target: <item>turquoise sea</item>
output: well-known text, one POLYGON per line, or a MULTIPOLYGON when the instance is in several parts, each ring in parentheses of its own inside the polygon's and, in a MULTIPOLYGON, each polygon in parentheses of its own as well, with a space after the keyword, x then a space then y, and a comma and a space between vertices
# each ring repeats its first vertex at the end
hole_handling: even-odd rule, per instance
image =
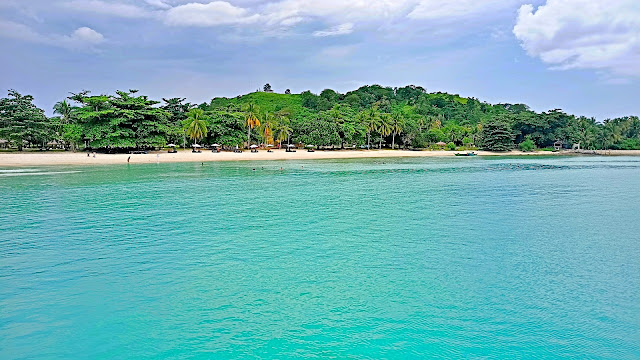
POLYGON ((0 169, 0 359, 289 359, 293 358, 382 359, 463 358, 478 359, 640 359, 640 157, 531 157, 527 158, 447 158, 160 164, 0 169))

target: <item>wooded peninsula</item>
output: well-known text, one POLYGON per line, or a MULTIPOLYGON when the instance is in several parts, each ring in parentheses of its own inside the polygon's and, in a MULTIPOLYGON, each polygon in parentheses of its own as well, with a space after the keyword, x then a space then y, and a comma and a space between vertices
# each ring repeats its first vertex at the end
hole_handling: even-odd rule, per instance
POLYGON ((227 149, 274 146, 281 147, 287 144, 310 145, 321 148, 459 149, 481 149, 495 151, 549 149, 554 146, 568 148, 579 145, 583 149, 640 150, 640 119, 636 116, 620 117, 599 122, 592 118, 574 116, 558 109, 537 113, 524 104, 490 104, 479 100, 441 92, 430 93, 420 86, 393 88, 376 85, 365 86, 344 95, 328 88, 317 95, 307 91, 300 94, 275 93, 267 83, 261 91, 233 98, 214 98, 209 103, 191 104, 184 98, 153 100, 135 90, 117 91, 112 95, 94 95, 87 91, 74 93, 54 106, 54 117, 47 117, 44 111, 33 104, 34 97, 10 90, 7 97, 0 99, 0 147, 11 150, 38 149, 92 150, 114 152, 160 148, 175 144, 188 148, 194 144, 207 145, 215 144, 227 149))

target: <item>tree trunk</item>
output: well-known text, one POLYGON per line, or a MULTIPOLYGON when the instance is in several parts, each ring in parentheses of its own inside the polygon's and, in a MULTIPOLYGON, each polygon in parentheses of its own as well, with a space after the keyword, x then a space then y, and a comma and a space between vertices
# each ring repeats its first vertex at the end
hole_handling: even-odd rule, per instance
POLYGON ((248 137, 247 148, 249 148, 250 144, 250 138, 251 128, 252 127, 248 126, 248 137))
POLYGON ((367 149, 370 150, 370 132, 367 132, 367 149))
POLYGON ((379 144, 379 149, 381 149, 382 138, 382 134, 381 133, 379 144))
POLYGON ((395 149, 395 135, 396 135, 394 131, 392 138, 392 150, 395 149))

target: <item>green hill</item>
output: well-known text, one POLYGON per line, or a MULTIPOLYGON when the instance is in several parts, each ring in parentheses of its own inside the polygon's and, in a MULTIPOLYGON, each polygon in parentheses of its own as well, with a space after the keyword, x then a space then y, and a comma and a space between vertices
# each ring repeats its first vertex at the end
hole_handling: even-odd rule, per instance
POLYGON ((230 105, 234 105, 242 107, 247 104, 252 103, 258 107, 262 113, 266 112, 273 113, 284 110, 294 116, 298 114, 303 110, 302 97, 300 94, 285 94, 258 92, 254 92, 234 98, 227 98, 221 97, 212 99, 209 107, 214 108, 229 107, 230 105))

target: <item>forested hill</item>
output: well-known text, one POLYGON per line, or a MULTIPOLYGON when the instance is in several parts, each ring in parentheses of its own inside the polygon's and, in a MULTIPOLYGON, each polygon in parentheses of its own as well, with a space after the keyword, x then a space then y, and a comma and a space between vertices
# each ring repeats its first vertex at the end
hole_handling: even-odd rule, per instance
POLYGON ((221 144, 229 147, 288 143, 309 144, 324 147, 436 148, 446 145, 448 149, 479 148, 495 150, 546 148, 558 142, 567 147, 577 144, 589 149, 640 149, 640 120, 634 116, 612 119, 599 123, 592 118, 577 117, 558 110, 536 113, 523 104, 493 104, 445 93, 429 93, 421 87, 409 86, 398 88, 368 86, 343 94, 327 89, 316 95, 310 92, 277 94, 272 92, 267 84, 264 92, 257 92, 234 98, 215 98, 201 105, 190 104, 183 98, 152 100, 134 90, 117 91, 115 95, 94 95, 87 92, 72 95, 55 105, 56 117, 46 118, 43 111, 34 106, 32 96, 10 91, 8 97, 0 99, 0 142, 13 147, 42 147, 52 143, 70 149, 86 147, 104 149, 158 148, 170 143, 185 144, 196 142, 203 144, 221 144))

